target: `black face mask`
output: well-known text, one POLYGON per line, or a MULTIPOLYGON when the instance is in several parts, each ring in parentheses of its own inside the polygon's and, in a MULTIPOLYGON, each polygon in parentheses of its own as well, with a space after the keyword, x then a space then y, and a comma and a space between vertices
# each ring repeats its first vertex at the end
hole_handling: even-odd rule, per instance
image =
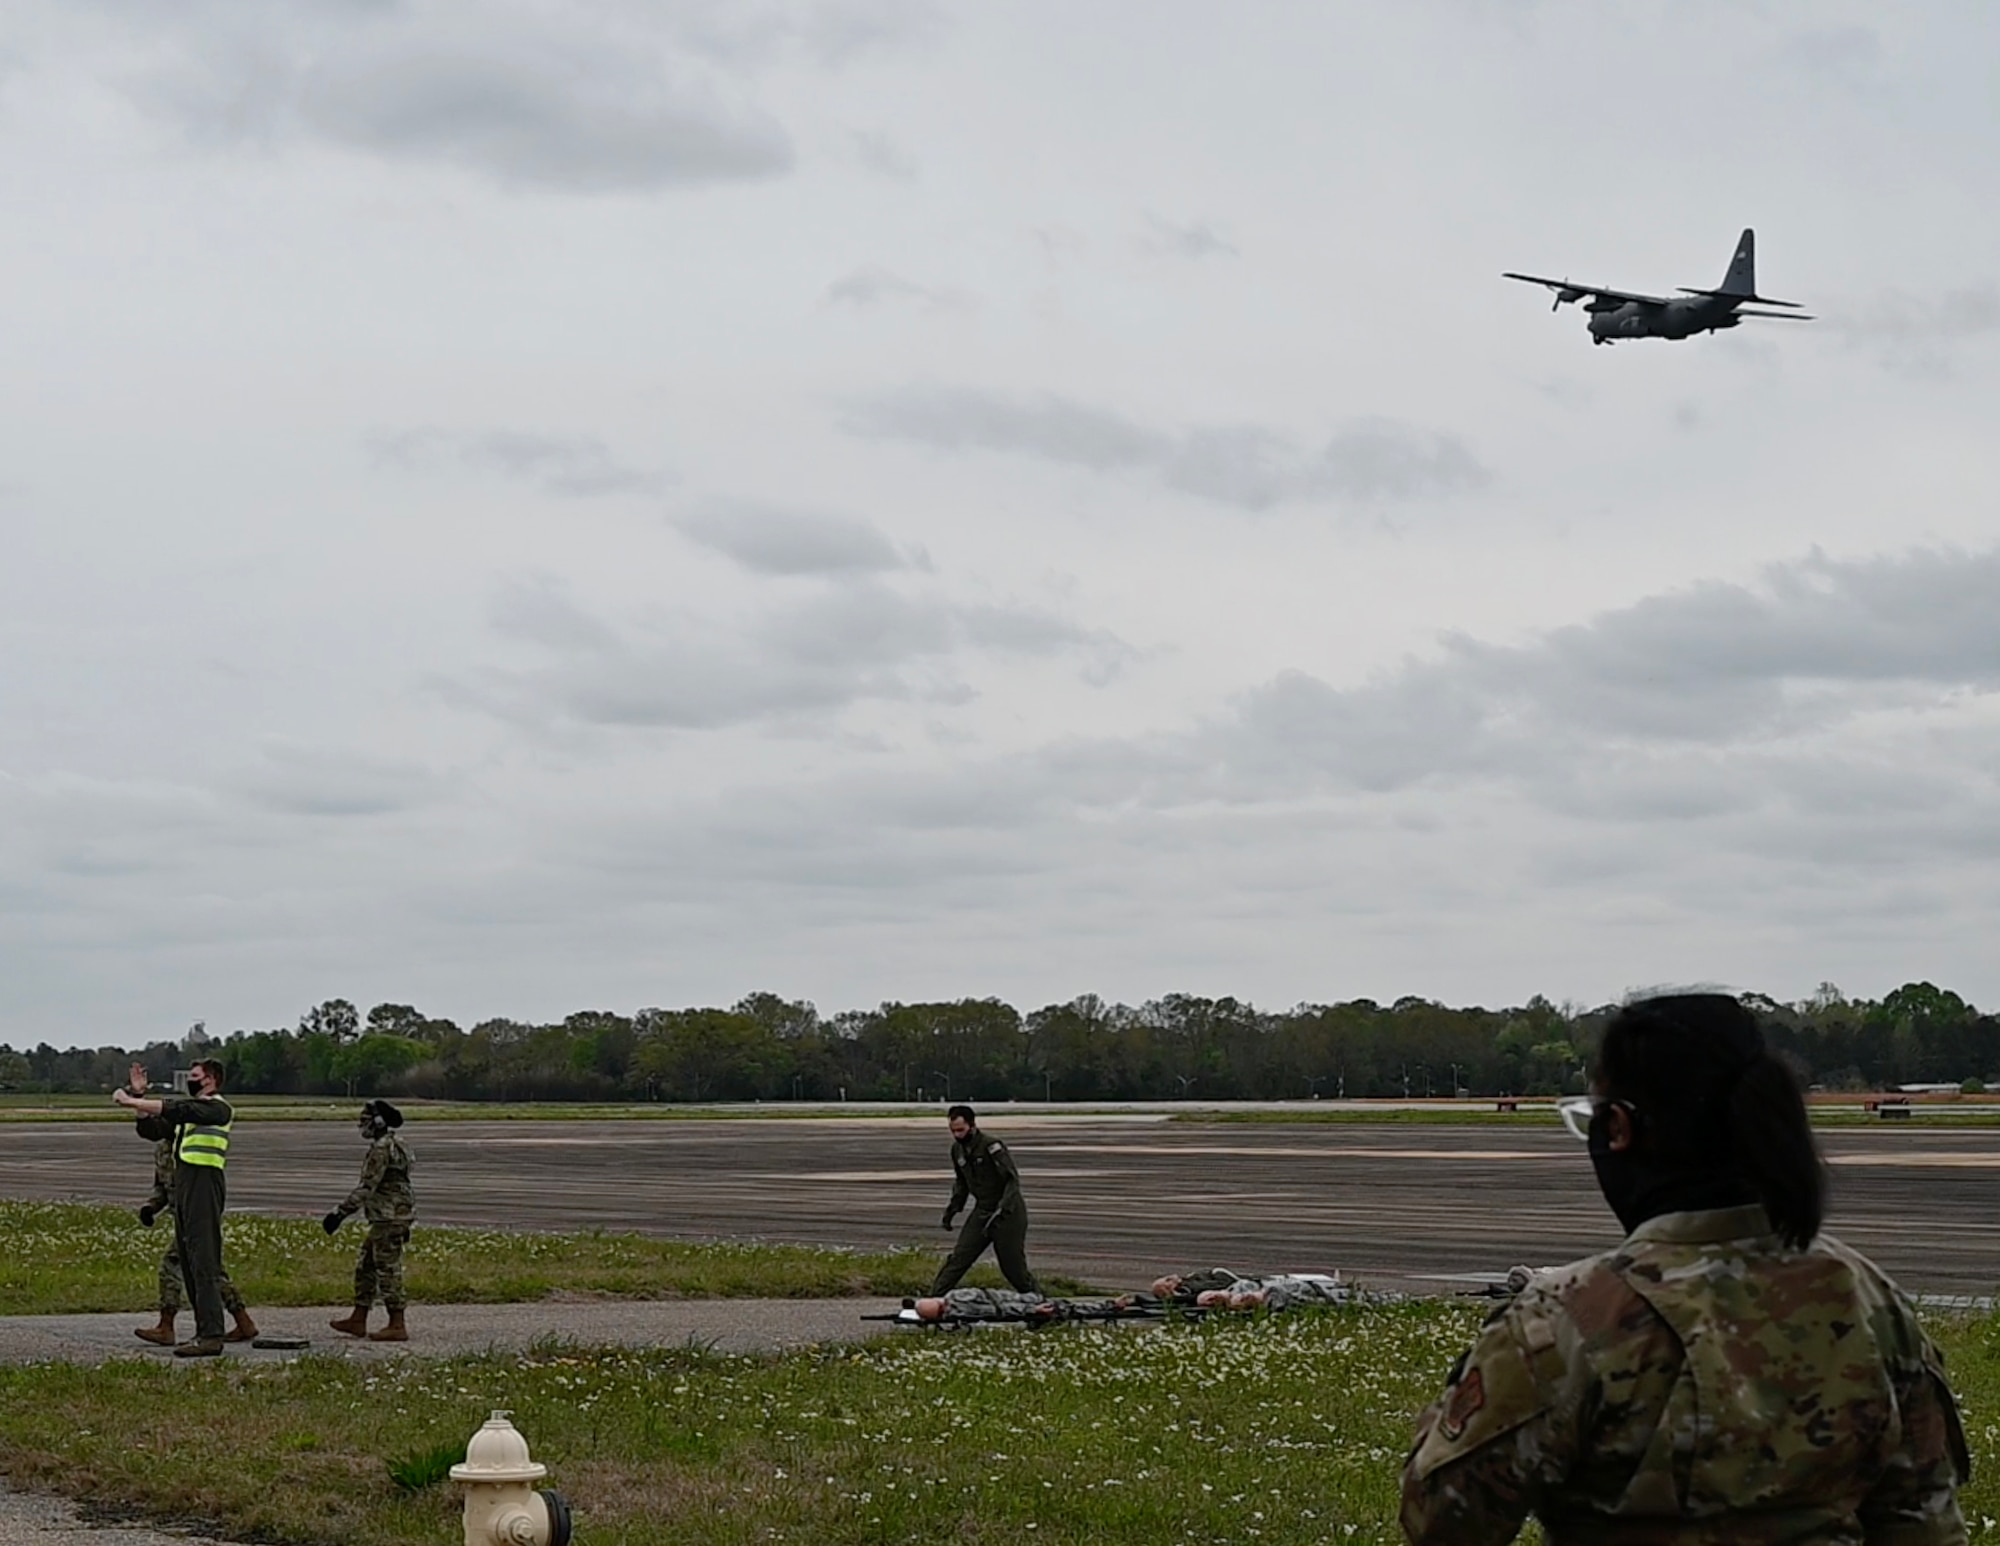
POLYGON ((1623 1151, 1614 1151, 1610 1144, 1610 1103, 1602 1103, 1594 1110, 1588 1132, 1588 1146, 1600 1190, 1628 1235, 1652 1217, 1674 1212, 1711 1210, 1757 1202, 1755 1191, 1728 1170, 1663 1169, 1650 1155, 1651 1145, 1645 1142, 1642 1113, 1626 1105, 1634 1139, 1623 1151))
MULTIPOLYGON (((1611 1148, 1610 1118, 1612 1107, 1608 1102, 1599 1104, 1593 1111, 1588 1130, 1588 1148, 1600 1189, 1612 1211, 1628 1234, 1651 1215, 1642 1210, 1639 1199, 1649 1188, 1650 1178, 1634 1143, 1619 1152, 1611 1148)), ((1628 1119, 1633 1122, 1635 1140, 1637 1114, 1627 1107, 1628 1119)))

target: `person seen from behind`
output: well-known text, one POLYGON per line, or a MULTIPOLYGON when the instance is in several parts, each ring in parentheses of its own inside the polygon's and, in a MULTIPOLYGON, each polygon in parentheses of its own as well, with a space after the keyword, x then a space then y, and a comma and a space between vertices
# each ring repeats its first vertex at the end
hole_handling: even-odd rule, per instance
POLYGON ((403 1260, 414 1214, 410 1151, 395 1132, 405 1121, 399 1110, 386 1100, 376 1099, 363 1105, 358 1124, 361 1136, 370 1144, 359 1183, 322 1221, 326 1234, 333 1235, 348 1215, 364 1209, 369 1229, 361 1247, 354 1274, 353 1305, 350 1315, 330 1321, 332 1330, 378 1342, 408 1341, 403 1260), (367 1319, 378 1297, 389 1315, 385 1325, 373 1333, 367 1331, 367 1319))
POLYGON ((1967 1540, 1956 1491, 1970 1476, 1965 1440, 1940 1356, 1897 1287, 1868 1259, 1821 1232, 1827 1180, 1796 1082, 1765 1044, 1753 1013, 1726 994, 1681 994, 1631 1002, 1607 1026, 1589 1096, 1560 1103, 1566 1125, 1586 1142, 1602 1193, 1628 1235, 1615 1250, 1540 1273, 1489 1320, 1422 1418, 1402 1475, 1401 1527, 1416 1546, 1498 1546, 1535 1514, 1551 1546, 1581 1543, 1886 1543, 1943 1546, 1967 1540))

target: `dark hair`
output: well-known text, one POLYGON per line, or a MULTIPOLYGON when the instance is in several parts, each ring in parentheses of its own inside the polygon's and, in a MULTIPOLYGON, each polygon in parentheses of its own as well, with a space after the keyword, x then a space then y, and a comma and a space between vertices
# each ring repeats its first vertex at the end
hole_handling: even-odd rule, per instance
POLYGON ((384 1130, 399 1128, 405 1122, 400 1110, 387 1100, 378 1098, 368 1101, 362 1109, 362 1115, 373 1123, 379 1123, 384 1130))
POLYGON ((192 1066, 207 1072, 216 1090, 222 1089, 225 1082, 225 1066, 220 1060, 212 1058, 203 1058, 195 1061, 192 1066))
POLYGON ((972 1126, 977 1126, 976 1116, 973 1108, 969 1105, 960 1103, 949 1106, 947 1112, 948 1121, 952 1119, 962 1119, 972 1126))
POLYGON ((1825 1211, 1826 1171, 1813 1139, 1803 1099, 1789 1069, 1768 1049, 1754 1014, 1735 998, 1720 993, 1659 996, 1627 1004, 1606 1027, 1595 1074, 1602 1095, 1633 1104, 1645 1140, 1664 1169, 1730 1174, 1751 1188, 1762 1202, 1779 1236, 1801 1250, 1818 1234, 1825 1211))

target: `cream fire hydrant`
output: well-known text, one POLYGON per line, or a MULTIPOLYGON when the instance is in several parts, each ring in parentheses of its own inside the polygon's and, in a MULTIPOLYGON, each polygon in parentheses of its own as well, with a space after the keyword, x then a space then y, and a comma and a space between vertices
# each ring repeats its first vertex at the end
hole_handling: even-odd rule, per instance
POLYGON ((562 1495, 549 1489, 533 1490, 527 1485, 547 1475, 547 1467, 531 1460, 527 1441, 511 1424, 507 1410, 496 1410, 468 1442, 465 1461, 450 1468, 450 1479, 466 1484, 463 1518, 465 1546, 566 1546, 571 1537, 571 1512, 562 1495))

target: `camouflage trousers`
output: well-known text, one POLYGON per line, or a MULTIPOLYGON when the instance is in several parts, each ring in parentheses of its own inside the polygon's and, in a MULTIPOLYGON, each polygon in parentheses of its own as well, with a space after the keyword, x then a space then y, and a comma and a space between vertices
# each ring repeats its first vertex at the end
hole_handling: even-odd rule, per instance
MULTIPOLYGON (((188 1301, 176 1243, 169 1247, 162 1259, 158 1273, 158 1308, 163 1315, 177 1315, 188 1301)), ((225 1270, 218 1281, 224 1307, 231 1316, 240 1316, 245 1308, 245 1301, 225 1270)))
POLYGON ((410 1235, 409 1223, 371 1222, 355 1268, 353 1302, 356 1307, 370 1307, 378 1300, 392 1313, 406 1308, 403 1264, 404 1250, 410 1235))

